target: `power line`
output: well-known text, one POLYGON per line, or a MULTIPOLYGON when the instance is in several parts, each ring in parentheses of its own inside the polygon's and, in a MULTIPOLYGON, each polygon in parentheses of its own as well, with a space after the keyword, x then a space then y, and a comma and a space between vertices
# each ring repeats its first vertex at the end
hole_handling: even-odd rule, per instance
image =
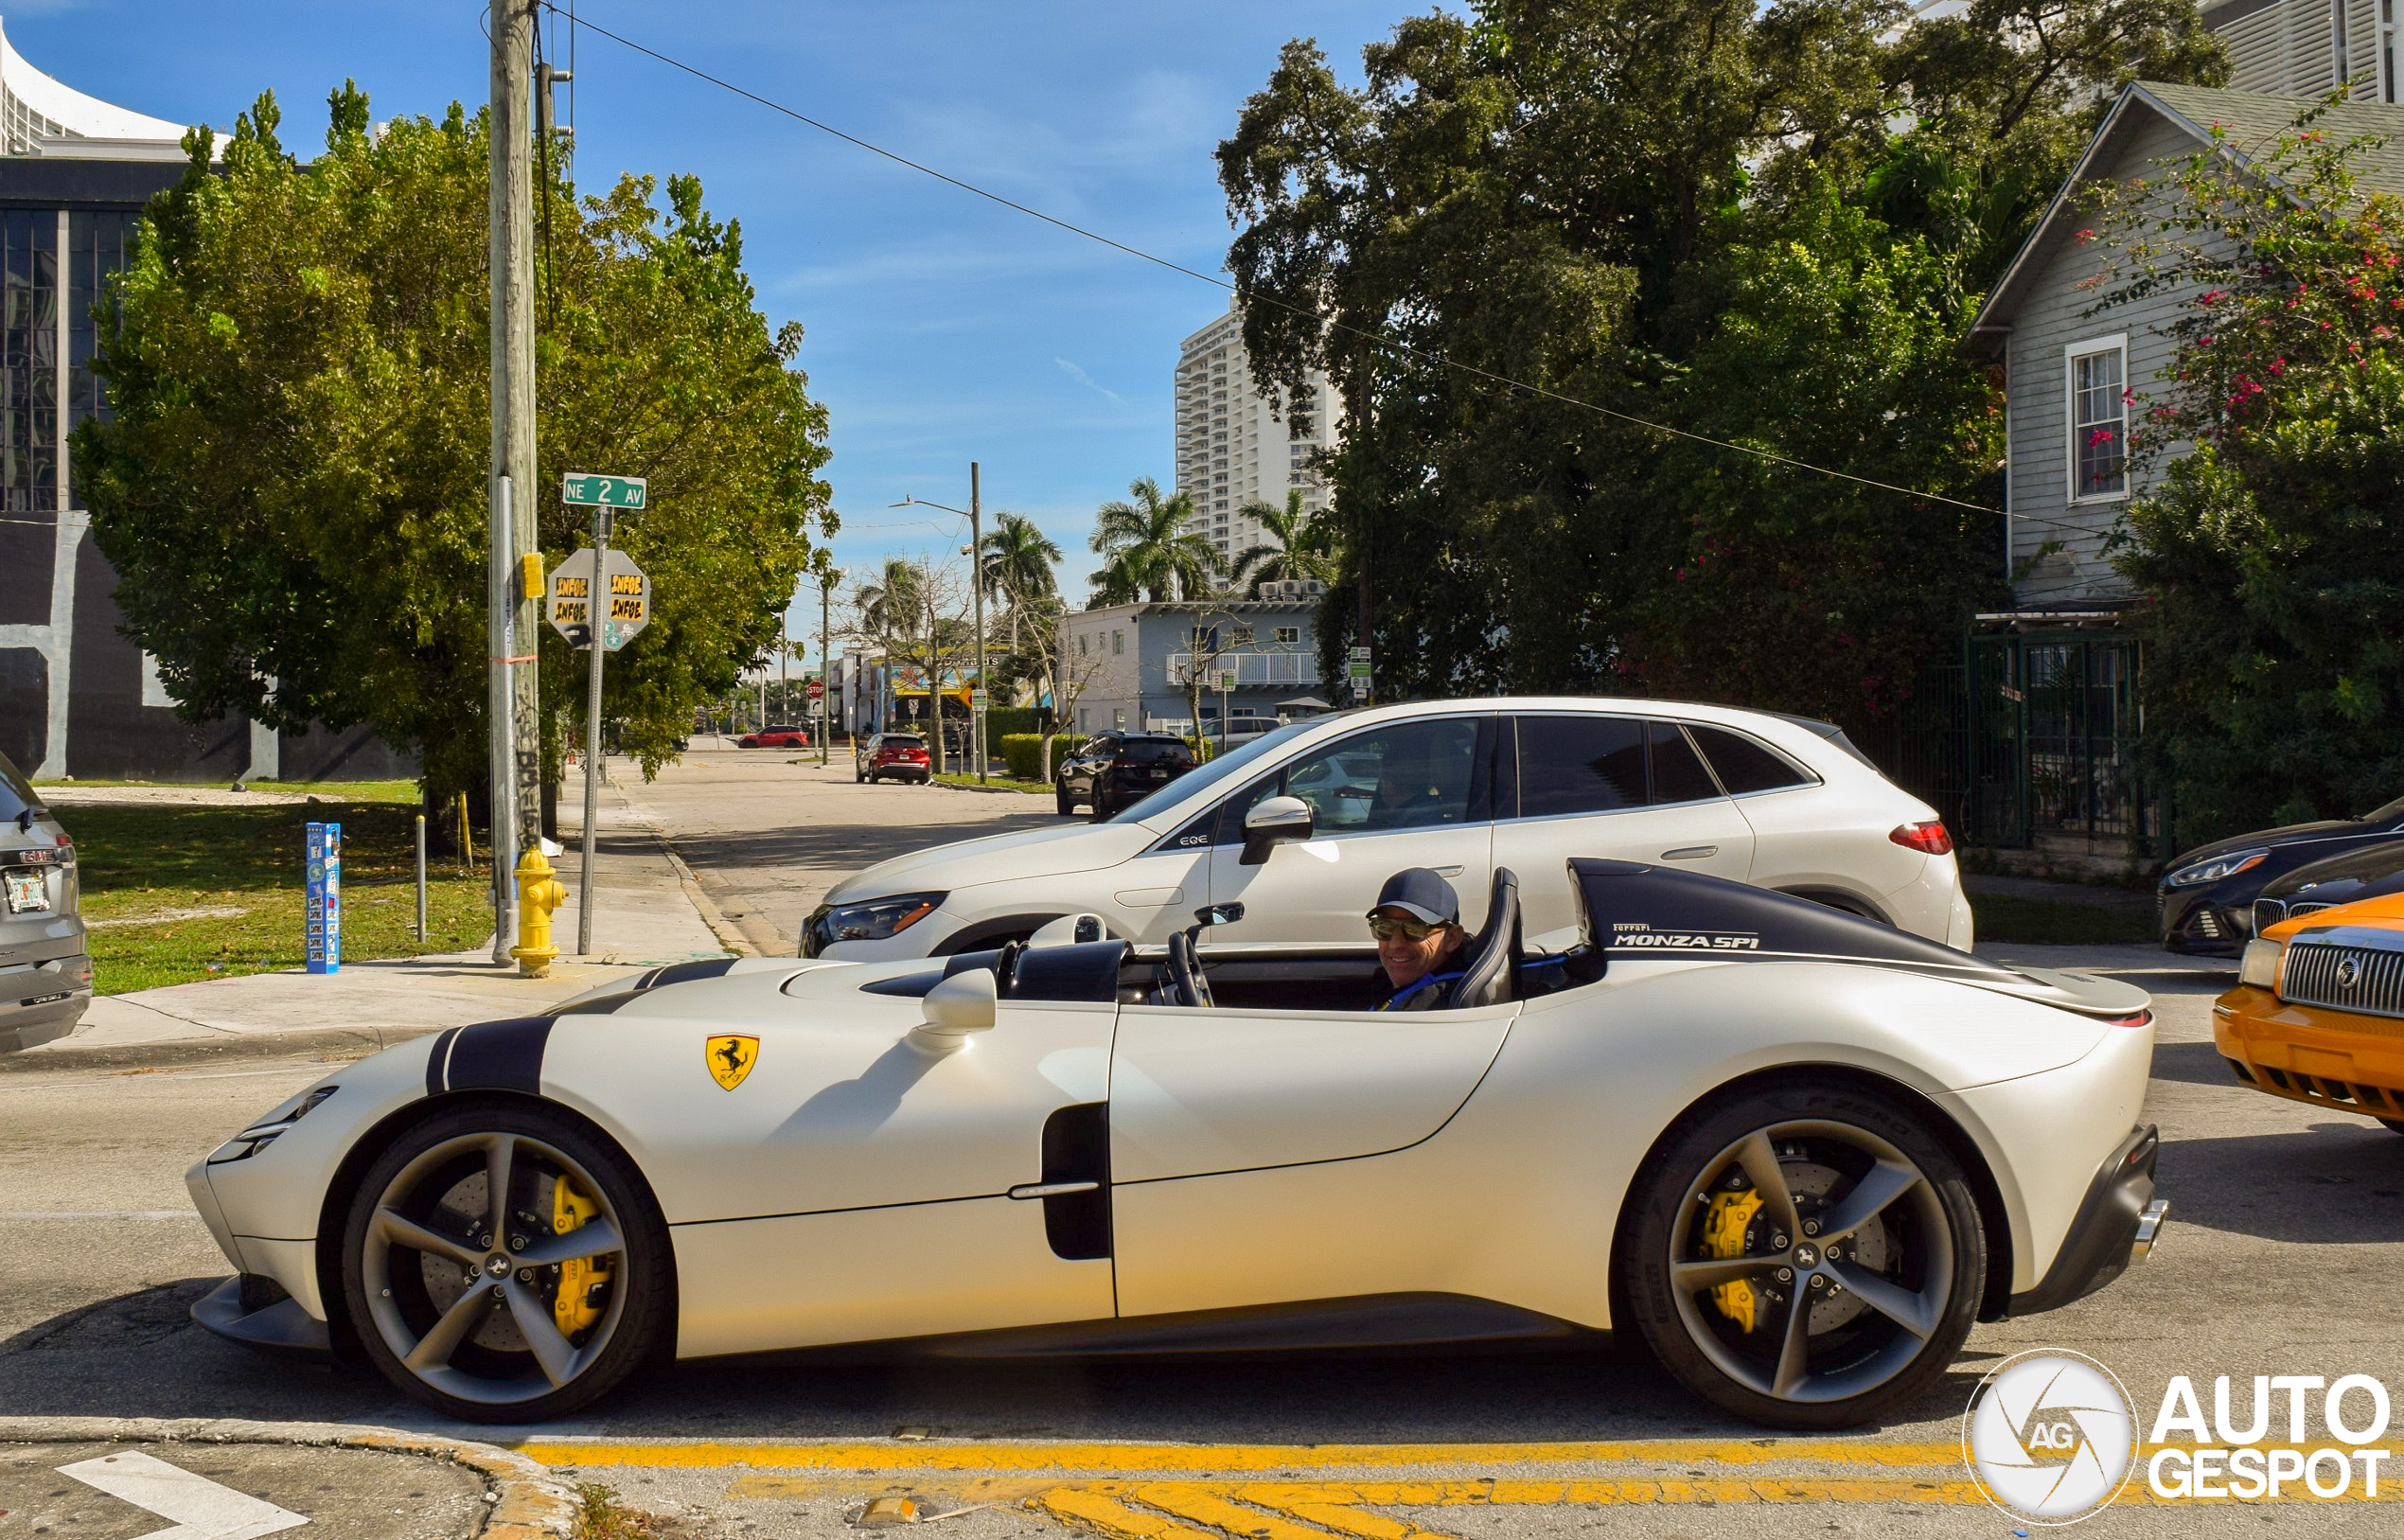
MULTIPOLYGON (((1389 339, 1340 321, 1323 323, 1379 347, 1653 431, 1823 476, 1979 513, 2084 533, 2085 527, 1883 482, 1653 421, 1389 339)), ((1234 284, 1041 211, 879 146, 592 22, 578 18, 578 25, 630 50, 802 123, 830 136, 965 192, 1142 261, 1232 292, 1234 284)), ((1254 298, 1304 319, 1322 321, 1321 317, 1264 294, 1254 298)), ((540 0, 547 9, 561 10, 556 0, 540 0)))

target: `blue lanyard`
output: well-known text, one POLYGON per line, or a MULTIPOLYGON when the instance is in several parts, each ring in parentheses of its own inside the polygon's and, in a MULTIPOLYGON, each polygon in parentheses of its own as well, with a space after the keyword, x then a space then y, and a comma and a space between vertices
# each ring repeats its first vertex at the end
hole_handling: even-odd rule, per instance
POLYGON ((1394 1009, 1423 991, 1437 984, 1459 980, 1465 970, 1449 973, 1423 975, 1421 979, 1396 992, 1376 1009, 1382 1011, 1394 1009))

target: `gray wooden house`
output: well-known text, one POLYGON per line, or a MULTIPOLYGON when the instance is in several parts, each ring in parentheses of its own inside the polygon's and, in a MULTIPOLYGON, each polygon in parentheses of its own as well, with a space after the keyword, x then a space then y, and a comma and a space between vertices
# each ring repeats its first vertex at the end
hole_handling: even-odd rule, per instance
POLYGON ((2337 137, 2382 140, 2356 164, 2365 188, 2404 195, 2404 108, 2394 104, 2392 27, 2348 11, 2345 0, 2252 5, 2243 0, 2204 12, 2231 48, 2236 80, 2287 86, 2276 90, 2132 83, 2115 100, 2075 169, 1981 308, 1969 339, 2005 376, 2007 435, 2006 502, 2015 607, 1981 619, 1963 649, 1957 744, 1933 790, 1968 842, 2031 851, 2041 864, 2098 869, 2167 855, 2176 835, 2134 780, 2128 747, 2138 727, 2139 647, 2121 627, 2122 612, 2141 599, 2112 566, 2104 546, 2151 471, 2129 466, 2125 448, 2174 353, 2169 330, 2194 294, 2173 290, 2104 309, 2095 278, 2108 261, 2095 234, 2096 190, 2109 184, 2160 183, 2199 152, 2221 151, 2243 168, 2344 80, 2356 93, 2317 123, 2337 137))

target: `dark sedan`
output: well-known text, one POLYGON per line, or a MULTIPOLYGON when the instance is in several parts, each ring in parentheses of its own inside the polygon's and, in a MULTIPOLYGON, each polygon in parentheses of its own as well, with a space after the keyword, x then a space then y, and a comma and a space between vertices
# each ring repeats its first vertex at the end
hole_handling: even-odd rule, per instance
POLYGON ((2269 926, 2357 900, 2404 894, 2404 839, 2365 845, 2351 852, 2302 866, 2266 884, 2253 906, 2255 933, 2269 926))
POLYGON ((2255 832, 2207 844, 2178 858, 2158 889, 2164 947, 2169 951, 2206 955, 2236 955, 2255 930, 2254 905, 2270 885, 2306 867, 2404 836, 2404 797, 2354 819, 2324 821, 2255 832))

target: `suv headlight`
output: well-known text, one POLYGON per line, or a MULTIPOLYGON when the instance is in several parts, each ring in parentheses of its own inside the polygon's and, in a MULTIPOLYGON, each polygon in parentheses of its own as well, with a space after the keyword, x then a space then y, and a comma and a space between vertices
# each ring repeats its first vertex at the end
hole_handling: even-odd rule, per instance
POLYGON ((2283 943, 2257 938, 2248 942, 2241 956, 2240 982, 2245 985, 2274 992, 2283 943))
POLYGON ((940 892, 895 895, 826 908, 812 928, 823 944, 858 940, 883 940, 903 931, 935 911, 947 894, 940 892))
POLYGON ((2176 889, 2218 881, 2250 869, 2261 863, 2271 852, 2266 848, 2231 853, 2176 870, 2166 877, 2166 884, 2176 889))

